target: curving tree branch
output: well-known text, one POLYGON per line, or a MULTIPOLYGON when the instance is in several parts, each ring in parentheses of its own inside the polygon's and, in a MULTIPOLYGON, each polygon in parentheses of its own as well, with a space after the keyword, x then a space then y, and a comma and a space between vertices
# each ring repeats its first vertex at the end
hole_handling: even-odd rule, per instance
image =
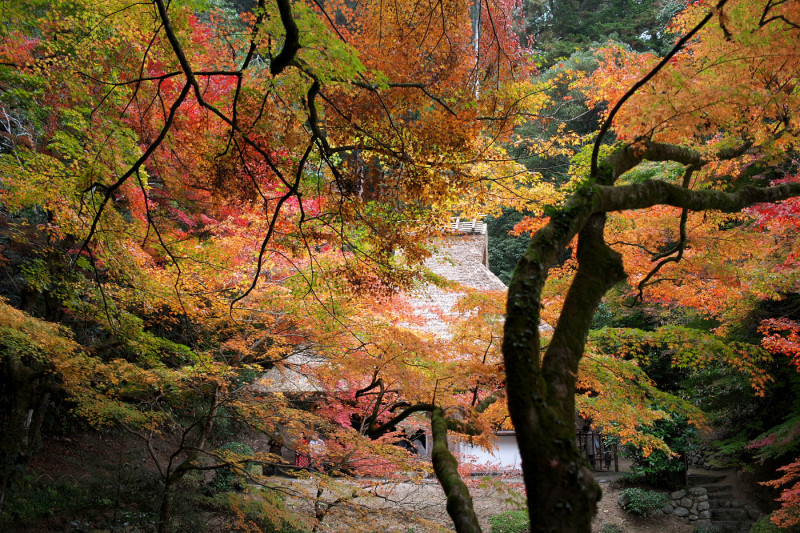
POLYGON ((278 7, 282 23, 286 32, 285 39, 283 47, 277 56, 271 58, 270 71, 273 76, 280 74, 294 59, 301 46, 299 40, 300 32, 291 10, 291 4, 290 0, 276 0, 278 7))
POLYGON ((727 192, 715 190, 693 190, 674 184, 656 180, 648 180, 637 184, 618 186, 597 186, 593 188, 593 210, 599 212, 607 212, 647 208, 657 205, 667 205, 697 211, 716 210, 731 213, 759 203, 772 203, 800 195, 800 183, 789 183, 771 187, 763 187, 746 186, 734 192, 727 192))

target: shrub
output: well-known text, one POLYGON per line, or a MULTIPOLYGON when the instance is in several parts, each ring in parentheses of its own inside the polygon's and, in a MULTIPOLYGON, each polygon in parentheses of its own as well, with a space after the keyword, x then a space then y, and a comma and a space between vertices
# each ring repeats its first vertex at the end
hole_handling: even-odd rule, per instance
MULTIPOLYGON (((624 454, 634 460, 631 468, 632 476, 641 482, 665 488, 674 488, 685 484, 685 478, 687 466, 681 458, 669 455, 660 449, 647 453, 642 449, 632 445, 625 445, 624 454)), ((697 432, 696 428, 689 424, 686 417, 678 413, 671 413, 668 419, 657 420, 653 426, 642 428, 641 431, 663 440, 675 454, 684 455, 694 448, 692 441, 697 432)))
POLYGON ((786 532, 792 530, 783 529, 778 526, 770 521, 770 514, 762 517, 751 526, 750 533, 777 533, 786 532))
POLYGON ((491 533, 527 533, 530 528, 529 518, 527 510, 518 510, 514 511, 509 511, 489 517, 489 522, 491 526, 491 533))
MULTIPOLYGON (((216 472, 208 487, 212 493, 217 492, 225 492, 233 490, 241 490, 242 487, 238 480, 235 469, 230 467, 221 467, 216 472)), ((252 449, 245 444, 238 442, 229 442, 218 449, 217 453, 226 460, 237 461, 249 457, 253 457, 254 453, 252 449)), ((250 463, 244 463, 243 468, 247 470, 251 465, 250 463)))
POLYGON ((660 510, 670 501, 666 494, 639 488, 629 488, 621 491, 619 502, 620 506, 628 513, 639 516, 646 517, 656 510, 660 510))
POLYGON ((622 527, 616 524, 607 523, 603 523, 603 530, 602 528, 601 533, 624 533, 622 527))
POLYGON ((27 474, 20 479, 13 494, 7 501, 0 515, 0 522, 18 520, 22 522, 32 522, 43 517, 54 516, 60 514, 68 516, 90 509, 102 506, 107 502, 101 501, 99 495, 104 492, 96 487, 63 480, 55 481, 44 480, 27 474))
POLYGON ((248 525, 254 525, 263 533, 309 533, 311 528, 292 510, 286 507, 280 494, 270 489, 256 489, 252 494, 253 498, 232 493, 228 493, 228 508, 224 511, 232 521, 229 525, 232 531, 249 531, 248 525))

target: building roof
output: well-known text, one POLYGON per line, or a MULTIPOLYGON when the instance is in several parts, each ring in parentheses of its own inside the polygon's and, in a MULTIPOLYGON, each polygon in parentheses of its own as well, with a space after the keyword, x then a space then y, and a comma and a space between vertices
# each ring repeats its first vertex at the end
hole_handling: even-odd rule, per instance
MULTIPOLYGON (((450 226, 451 234, 437 239, 438 250, 423 264, 433 273, 450 282, 481 291, 505 291, 508 287, 488 269, 488 237, 486 233, 486 224, 481 220, 453 217, 450 226)), ((454 309, 459 299, 467 293, 463 290, 440 287, 430 283, 407 295, 416 316, 422 319, 424 325, 415 327, 444 339, 451 338, 448 323, 443 319, 443 315, 455 316, 454 309)), ((258 381, 257 390, 290 393, 321 393, 321 387, 301 371, 303 367, 323 364, 320 357, 307 350, 300 350, 270 370, 258 381)))
POLYGON ((303 394, 320 393, 324 391, 320 384, 306 374, 302 372, 303 367, 324 364, 325 360, 310 350, 301 349, 291 354, 264 374, 254 383, 253 388, 259 392, 280 392, 288 394, 303 394))
POLYGON ((486 234, 487 227, 481 215, 481 218, 474 218, 470 219, 458 217, 451 217, 449 229, 462 234, 470 234, 474 233, 481 234, 486 234))
MULTIPOLYGON (((449 281, 457 283, 462 286, 482 291, 505 291, 508 287, 488 269, 488 240, 483 222, 478 226, 471 221, 468 226, 470 231, 465 233, 461 231, 440 239, 438 251, 425 262, 425 267, 435 274, 449 281), (476 227, 480 230, 472 231, 476 227)), ((423 330, 445 339, 450 337, 449 327, 442 315, 456 316, 453 310, 459 299, 466 294, 463 290, 444 288, 429 283, 409 295, 409 301, 415 309, 415 314, 424 320, 423 330)))

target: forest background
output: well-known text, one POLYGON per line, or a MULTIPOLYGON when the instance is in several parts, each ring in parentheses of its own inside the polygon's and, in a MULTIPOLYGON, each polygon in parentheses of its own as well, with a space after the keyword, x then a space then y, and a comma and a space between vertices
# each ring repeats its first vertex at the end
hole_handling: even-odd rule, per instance
POLYGON ((2 461, 0 465, 0 513, 10 522, 46 512, 25 494, 65 488, 25 473, 41 441, 91 431, 127 436, 148 459, 146 497, 88 502, 87 506, 142 513, 160 531, 196 528, 185 505, 226 530, 323 528, 328 512, 356 496, 337 476, 424 476, 431 468, 395 444, 417 429, 430 428, 434 440, 433 463, 457 531, 477 531, 469 494, 446 444, 448 435, 489 446, 496 429, 517 430, 533 531, 588 531, 600 492, 575 443, 576 411, 638 454, 640 471, 658 482, 706 431, 720 461, 746 465, 783 490, 771 519, 784 527, 798 524, 798 407, 797 153, 798 1, 610 1, 289 2, 31 0, 0 3, 4 23, 0 43, 0 326, 2 461), (415 317, 408 295, 426 283, 463 292, 424 268, 451 216, 490 215, 490 265, 509 285, 508 295, 466 290, 446 337, 431 335, 415 317), (262 438, 302 449, 301 435, 324 433, 326 472, 309 474, 321 481, 314 516, 292 516, 264 471, 283 462, 274 452, 254 452, 242 440, 262 438), (317 384, 319 394, 287 395, 262 380, 267 370, 291 367, 317 384), (260 486, 257 497, 231 490, 237 477, 260 486), (540 337, 541 320, 555 328, 540 337))

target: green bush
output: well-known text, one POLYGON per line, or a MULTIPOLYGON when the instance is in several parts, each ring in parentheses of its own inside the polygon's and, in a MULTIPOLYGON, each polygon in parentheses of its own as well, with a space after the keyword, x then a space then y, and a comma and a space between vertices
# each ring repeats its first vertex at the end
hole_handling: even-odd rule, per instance
MULTIPOLYGON (((226 492, 234 490, 241 490, 242 486, 236 473, 236 469, 229 467, 221 467, 216 472, 214 477, 208 485, 208 489, 213 493, 226 492)), ((240 442, 229 442, 219 448, 216 452, 224 459, 230 461, 235 461, 254 456, 254 451, 247 445, 240 442)), ((247 471, 252 466, 249 462, 241 466, 247 471)))
POLYGON ((603 530, 602 528, 601 533, 624 533, 622 527, 616 524, 607 523, 603 523, 603 530))
MULTIPOLYGON (((631 481, 634 480, 663 488, 674 488, 685 484, 686 464, 678 457, 673 457, 660 450, 656 450, 649 453, 642 449, 632 445, 625 445, 624 454, 633 460, 631 481)), ((673 452, 683 455, 694 448, 692 441, 697 432, 696 428, 689 424, 685 416, 672 412, 670 418, 656 421, 653 426, 641 428, 641 431, 663 440, 673 452)))
POLYGON ((527 533, 530 528, 529 518, 527 510, 519 510, 515 511, 509 511, 489 517, 489 522, 491 526, 491 533, 527 533))
POLYGON ((620 506, 628 513, 639 516, 646 517, 656 510, 660 510, 670 501, 666 494, 640 488, 629 488, 621 491, 619 502, 620 506))
POLYGON ((303 519, 292 510, 286 506, 280 493, 267 488, 253 490, 248 496, 230 492, 204 499, 205 508, 211 510, 221 519, 226 531, 241 531, 242 524, 249 524, 255 526, 263 533, 309 533, 310 529, 303 519))

